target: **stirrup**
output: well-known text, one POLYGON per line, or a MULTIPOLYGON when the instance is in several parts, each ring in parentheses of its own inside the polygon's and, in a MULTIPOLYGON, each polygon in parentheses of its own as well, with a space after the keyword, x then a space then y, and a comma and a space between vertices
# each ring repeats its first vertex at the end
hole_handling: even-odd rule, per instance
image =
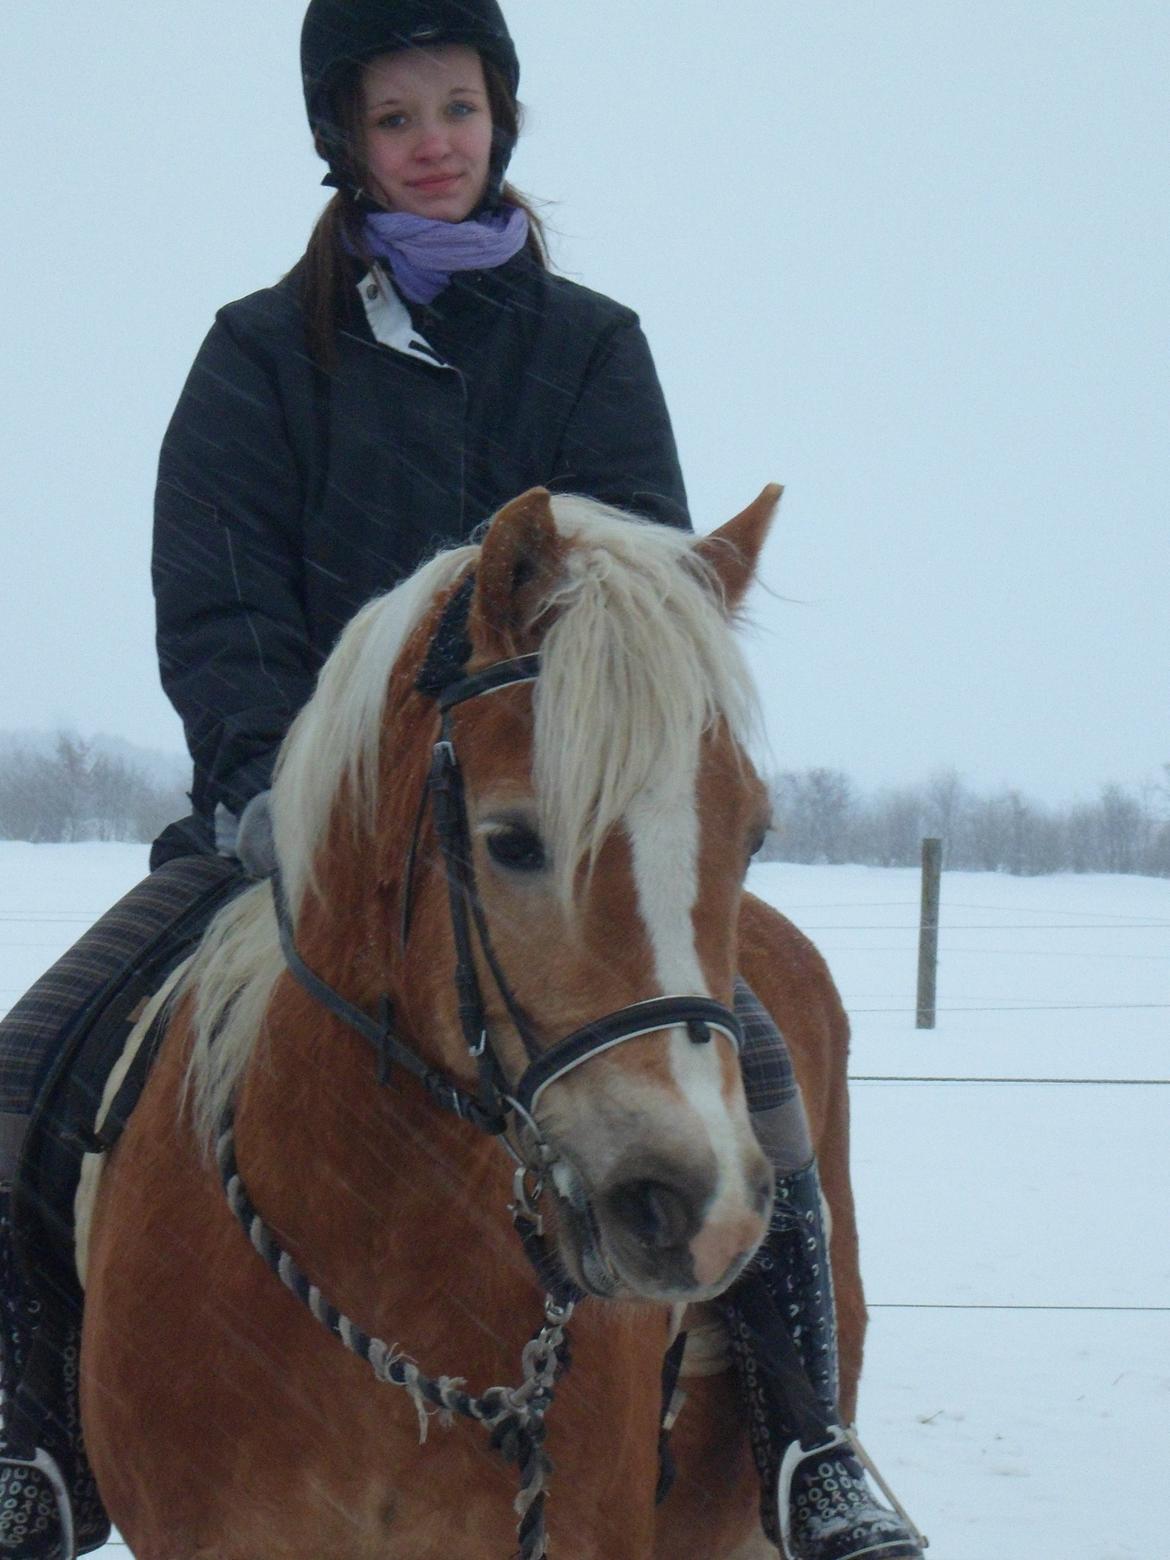
POLYGON ((46 1480, 51 1488, 56 1502, 61 1538, 61 1560, 77 1560, 76 1540, 72 1505, 67 1486, 56 1460, 44 1449, 38 1447, 32 1459, 0 1452, 0 1468, 9 1467, 32 1469, 40 1473, 46 1480))
POLYGON ((797 1438, 787 1447, 781 1462, 778 1478, 779 1525, 783 1560, 796 1560, 791 1544, 792 1532, 792 1485, 797 1470, 806 1461, 821 1454, 841 1451, 852 1452, 888 1502, 892 1511, 904 1524, 912 1540, 924 1551, 929 1545, 929 1539, 922 1533, 879 1471, 852 1428, 832 1427, 826 1441, 806 1449, 797 1438))

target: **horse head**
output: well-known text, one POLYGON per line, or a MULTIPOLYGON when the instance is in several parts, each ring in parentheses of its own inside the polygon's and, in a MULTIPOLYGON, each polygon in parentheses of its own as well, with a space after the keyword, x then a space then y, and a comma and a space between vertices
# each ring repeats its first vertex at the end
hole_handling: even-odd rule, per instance
POLYGON ((634 521, 589 501, 532 490, 497 513, 479 546, 446 553, 398 591, 367 608, 343 636, 285 749, 275 791, 276 838, 302 949, 312 950, 315 925, 347 918, 359 947, 344 971, 350 993, 366 1006, 388 991, 398 1029, 427 1061, 473 1092, 486 1078, 467 1020, 467 982, 474 984, 497 1097, 506 1105, 525 1158, 554 1206, 561 1259, 584 1290, 676 1302, 718 1294, 751 1258, 770 1221, 773 1175, 748 1122, 732 1014, 738 908, 747 864, 767 825, 766 793, 744 749, 755 705, 732 631, 780 492, 772 487, 735 519, 705 539, 634 521), (443 839, 427 777, 444 745, 458 768, 463 843, 443 839), (467 918, 465 970, 459 980, 458 904, 467 918), (567 1037, 585 1036, 582 1060, 563 1052, 567 1037))

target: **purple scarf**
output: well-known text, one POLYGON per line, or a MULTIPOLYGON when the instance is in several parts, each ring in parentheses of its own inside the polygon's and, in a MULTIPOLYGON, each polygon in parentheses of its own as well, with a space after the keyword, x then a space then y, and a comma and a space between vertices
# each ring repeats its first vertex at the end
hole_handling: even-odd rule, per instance
POLYGON ((372 254, 389 264, 396 285, 411 302, 430 303, 449 283, 453 272, 494 268, 508 261, 523 248, 529 233, 528 217, 521 208, 508 206, 480 218, 454 223, 398 212, 377 212, 366 215, 363 232, 372 254))

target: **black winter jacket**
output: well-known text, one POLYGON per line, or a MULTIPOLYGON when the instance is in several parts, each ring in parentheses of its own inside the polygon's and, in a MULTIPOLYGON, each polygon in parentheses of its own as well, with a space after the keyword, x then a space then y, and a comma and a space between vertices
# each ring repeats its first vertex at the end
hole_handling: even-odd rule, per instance
POLYGON ((153 571, 162 684, 182 717, 195 768, 193 806, 206 819, 220 801, 235 813, 269 781, 277 747, 343 626, 372 594, 391 588, 439 548, 459 542, 505 501, 534 484, 590 496, 668 523, 687 526, 686 499, 671 428, 652 360, 636 316, 616 303, 542 269, 525 253, 500 268, 459 275, 431 306, 408 310, 388 283, 355 274, 352 312, 338 336, 339 363, 331 375, 312 364, 305 345, 298 268, 280 284, 223 308, 199 352, 163 442, 157 490, 153 571))

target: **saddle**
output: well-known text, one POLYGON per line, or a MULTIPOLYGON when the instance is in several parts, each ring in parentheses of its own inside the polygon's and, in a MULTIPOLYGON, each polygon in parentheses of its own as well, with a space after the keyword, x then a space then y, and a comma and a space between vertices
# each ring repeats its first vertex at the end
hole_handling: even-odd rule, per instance
POLYGON ((249 882, 238 863, 216 855, 188 855, 167 861, 125 896, 55 964, 0 1022, 0 1382, 3 1388, 3 1424, 0 1433, 0 1560, 66 1560, 105 1544, 111 1529, 87 1460, 81 1431, 78 1388, 83 1297, 74 1262, 74 1201, 85 1153, 106 1151, 117 1140, 143 1088, 163 1025, 144 1040, 95 1134, 104 1089, 146 1002, 196 946, 214 913, 249 882))

